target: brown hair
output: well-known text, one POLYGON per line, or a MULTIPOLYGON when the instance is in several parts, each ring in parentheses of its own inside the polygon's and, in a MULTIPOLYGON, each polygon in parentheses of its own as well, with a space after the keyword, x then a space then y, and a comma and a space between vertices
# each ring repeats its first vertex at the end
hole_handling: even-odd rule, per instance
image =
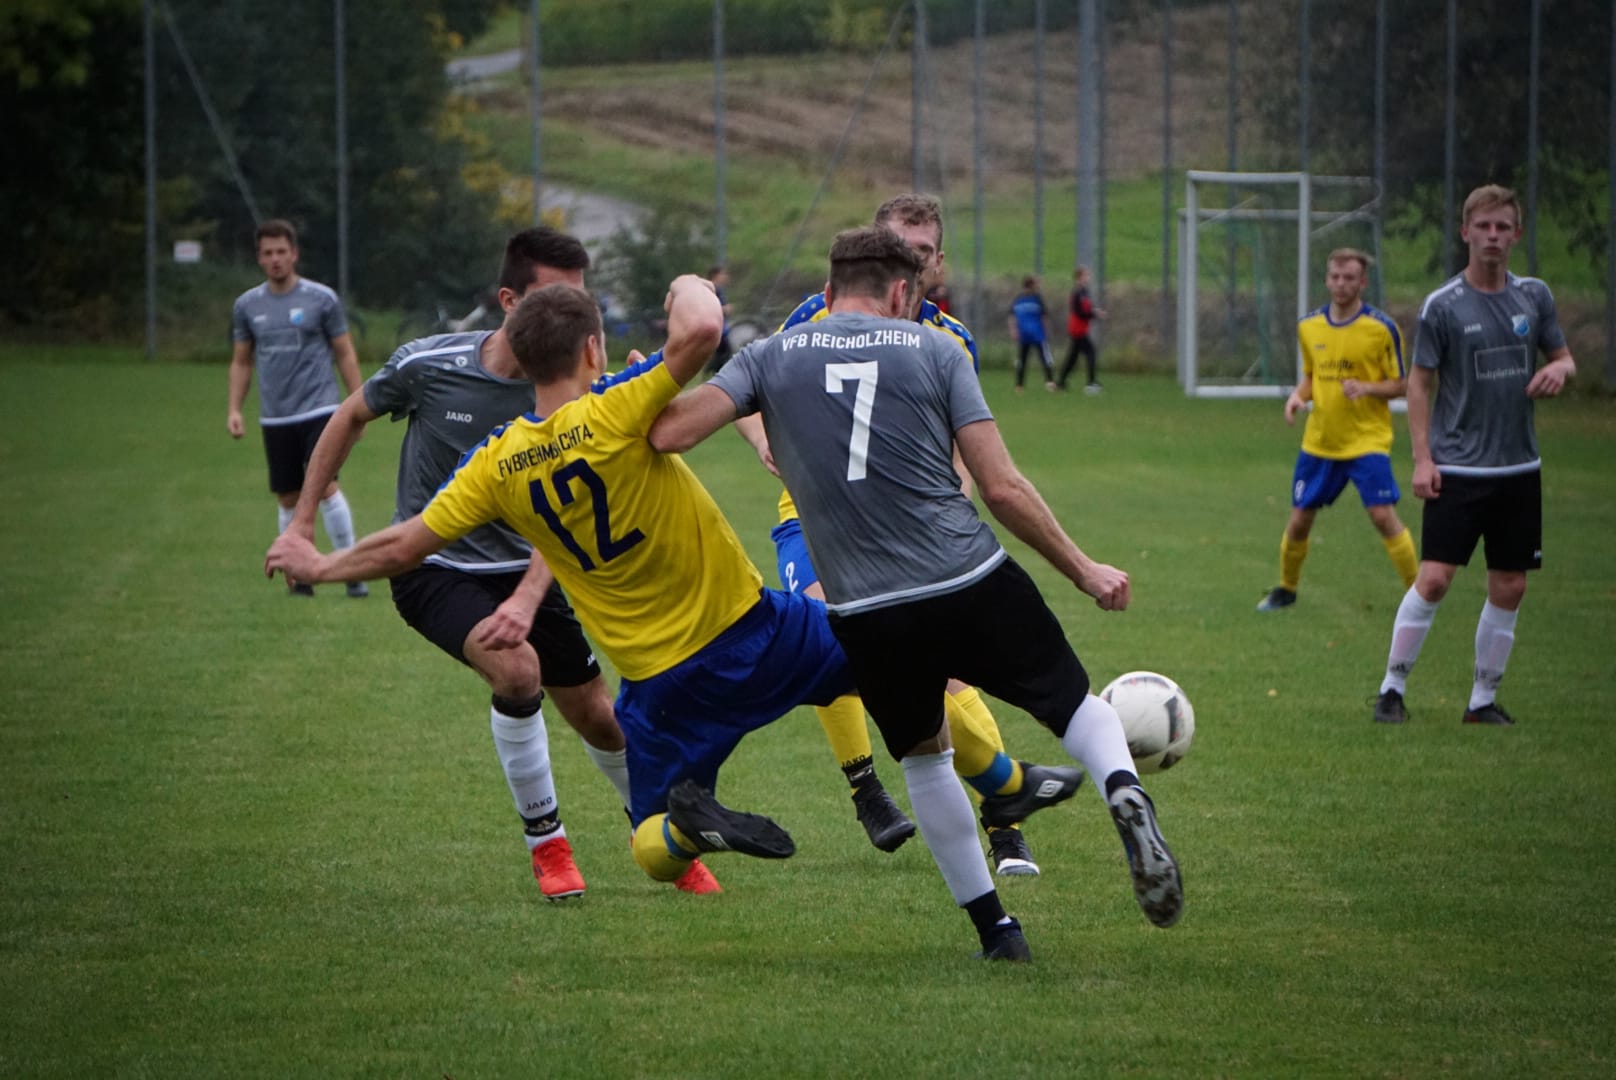
POLYGON ((255 248, 260 245, 262 240, 266 238, 285 238, 293 249, 298 248, 298 239, 295 227, 288 221, 284 219, 269 219, 260 223, 255 230, 255 248))
POLYGON ((914 192, 897 195, 883 203, 876 212, 873 221, 876 225, 900 224, 906 226, 935 224, 938 232, 938 252, 943 250, 943 222, 940 202, 933 196, 914 192))
POLYGON ((880 296, 895 279, 907 280, 912 291, 921 267, 921 260, 904 240, 885 226, 876 225, 847 230, 837 235, 830 251, 830 286, 833 293, 863 296, 880 296))
POLYGON ((1369 255, 1362 251, 1354 248, 1345 247, 1332 250, 1328 257, 1327 264, 1333 264, 1338 262, 1355 261, 1359 263, 1363 274, 1367 276, 1374 260, 1369 255))
POLYGON ((1509 206, 1513 208, 1517 227, 1522 223, 1522 208, 1518 197, 1512 189, 1501 185, 1489 184, 1474 189, 1467 197, 1463 205, 1462 216, 1462 224, 1467 226, 1474 213, 1509 206))
POLYGON ((580 240, 548 226, 541 225, 523 230, 512 236, 507 243, 497 285, 520 295, 533 280, 536 267, 541 266, 556 270, 588 270, 590 259, 580 240))
POLYGON ((583 344, 589 336, 602 334, 601 314, 597 302, 587 291, 565 283, 555 283, 530 292, 514 309, 504 322, 504 332, 519 363, 531 381, 543 386, 559 382, 576 373, 583 344))

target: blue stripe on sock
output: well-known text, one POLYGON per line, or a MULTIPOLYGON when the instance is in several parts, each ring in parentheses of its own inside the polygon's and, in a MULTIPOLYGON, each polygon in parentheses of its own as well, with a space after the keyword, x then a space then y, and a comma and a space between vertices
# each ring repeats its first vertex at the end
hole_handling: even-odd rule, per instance
POLYGON ((1013 772, 1013 761, 1002 751, 997 753, 991 765, 983 773, 963 778, 971 787, 985 797, 993 797, 1009 779, 1013 772))
POLYGON ((675 858, 688 861, 696 857, 700 852, 686 850, 672 837, 669 827, 669 821, 665 815, 662 826, 662 835, 669 855, 675 858))

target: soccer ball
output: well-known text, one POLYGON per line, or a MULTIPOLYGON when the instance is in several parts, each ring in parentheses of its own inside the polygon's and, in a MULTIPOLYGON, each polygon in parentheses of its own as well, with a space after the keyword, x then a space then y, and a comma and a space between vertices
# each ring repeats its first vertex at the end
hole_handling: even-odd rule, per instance
POLYGON ((1129 748, 1138 772, 1142 774, 1166 770, 1181 760, 1190 747, 1194 732, 1194 710, 1183 690, 1170 678, 1154 672, 1134 671, 1117 677, 1100 692, 1099 696, 1111 704, 1118 712, 1129 748))

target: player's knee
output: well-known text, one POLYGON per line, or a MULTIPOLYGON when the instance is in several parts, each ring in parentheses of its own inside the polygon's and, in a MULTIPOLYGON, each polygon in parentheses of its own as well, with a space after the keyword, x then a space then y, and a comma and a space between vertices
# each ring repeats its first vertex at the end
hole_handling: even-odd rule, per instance
POLYGON ((664 832, 666 814, 661 813, 652 815, 641 822, 634 832, 632 845, 634 861, 653 880, 668 882, 677 880, 689 867, 693 857, 670 850, 670 843, 664 832))
POLYGON ((467 661, 486 681, 495 695, 506 698, 527 700, 537 696, 542 692, 541 671, 537 655, 530 646, 524 644, 516 649, 504 650, 483 650, 468 646, 465 651, 467 661))
POLYGON ((1442 564, 1423 561, 1420 565, 1414 588, 1420 597, 1430 604, 1440 602, 1445 596, 1452 582, 1455 568, 1442 564))
POLYGON ((1488 587, 1488 599, 1494 606, 1513 611, 1518 608, 1524 597, 1527 583, 1526 574, 1517 572, 1501 573, 1495 572, 1489 574, 1488 587))

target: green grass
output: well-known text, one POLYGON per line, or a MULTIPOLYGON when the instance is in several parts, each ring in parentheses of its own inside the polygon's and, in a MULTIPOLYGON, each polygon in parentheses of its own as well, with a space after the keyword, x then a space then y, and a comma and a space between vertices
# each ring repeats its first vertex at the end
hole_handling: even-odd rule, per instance
MULTIPOLYGON (((714 857, 725 894, 698 900, 649 883, 630 862, 620 808, 559 720, 550 721, 561 799, 590 893, 565 907, 540 901, 488 743, 485 690, 400 623, 382 591, 358 604, 334 589, 298 603, 258 571, 274 520, 258 443, 223 434, 223 370, 201 365, 143 365, 124 352, 3 350, 0 366, 0 756, 0 1074, 45 1077, 124 1076, 939 1076, 1608 1076, 1616 1066, 1615 884, 1616 730, 1612 725, 1616 410, 1586 398, 1543 403, 1546 569, 1533 577, 1502 699, 1522 721, 1512 731, 1461 728, 1481 571, 1462 572, 1411 681, 1409 726, 1382 729, 1367 720, 1400 588, 1352 497, 1320 518, 1297 609, 1264 617, 1250 609, 1272 582, 1296 438, 1273 402, 1186 402, 1166 379, 1113 377, 1105 397, 1010 395, 1004 372, 987 373, 987 390, 1018 461, 1087 550, 1133 574, 1134 607, 1104 615, 1016 545, 1098 680, 1144 666, 1179 678, 1197 707, 1198 739, 1186 762, 1151 785, 1187 880, 1187 913, 1177 929, 1154 931, 1133 906, 1114 834, 1090 792, 1027 827, 1043 877, 1003 884, 1036 954, 1032 967, 986 969, 968 959, 974 940, 918 841, 887 857, 866 845, 815 720, 802 710, 749 738, 724 772, 725 799, 774 814, 797 836, 800 854, 785 863, 714 857)), ((689 456, 764 567, 775 486, 726 433, 689 456)), ((362 531, 386 523, 400 426, 374 424, 342 476, 362 531)), ((1011 749, 1050 762, 1059 748, 1023 714, 999 709, 1011 749)))

